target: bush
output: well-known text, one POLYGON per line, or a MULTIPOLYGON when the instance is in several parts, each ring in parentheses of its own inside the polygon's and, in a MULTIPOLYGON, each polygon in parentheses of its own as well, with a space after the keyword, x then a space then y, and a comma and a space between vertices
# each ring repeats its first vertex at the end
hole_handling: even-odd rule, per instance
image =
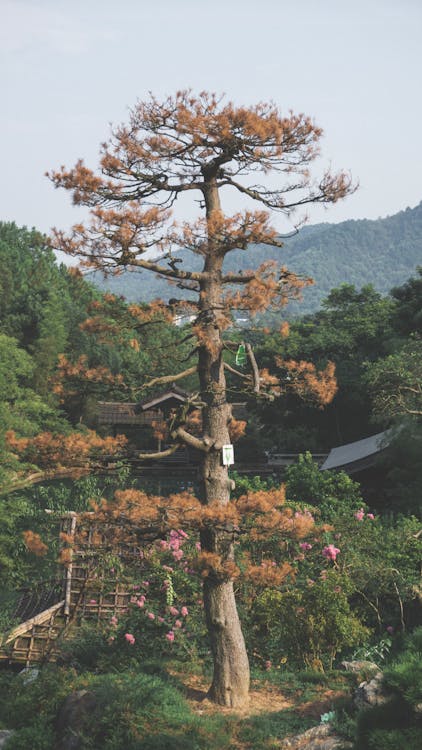
POLYGON ((418 628, 413 635, 405 640, 404 649, 384 672, 385 687, 393 693, 393 698, 383 705, 363 710, 357 717, 357 750, 391 750, 401 747, 411 750, 419 750, 422 745, 422 716, 420 709, 422 702, 422 628, 418 628))
MULTIPOLYGON (((9 698, 1 702, 0 715, 9 727, 17 730, 7 744, 13 750, 51 750, 57 740, 54 729, 61 705, 66 697, 75 691, 85 690, 93 694, 94 704, 81 722, 77 732, 82 750, 101 748, 105 750, 182 750, 210 750, 217 746, 225 748, 228 740, 222 720, 197 718, 192 713, 181 692, 168 682, 155 675, 128 671, 124 673, 99 675, 85 673, 78 676, 72 670, 50 667, 41 671, 39 677, 33 682, 27 684, 21 675, 15 676, 9 683, 9 698)), ((0 682, 0 694, 6 686, 0 682)))
POLYGON ((331 668, 336 655, 344 649, 357 645, 367 638, 369 632, 360 622, 351 611, 343 578, 334 570, 329 570, 327 575, 315 581, 309 581, 307 585, 283 592, 266 590, 257 598, 254 612, 255 618, 254 646, 256 650, 267 649, 266 656, 274 665, 285 662, 313 669, 331 668))

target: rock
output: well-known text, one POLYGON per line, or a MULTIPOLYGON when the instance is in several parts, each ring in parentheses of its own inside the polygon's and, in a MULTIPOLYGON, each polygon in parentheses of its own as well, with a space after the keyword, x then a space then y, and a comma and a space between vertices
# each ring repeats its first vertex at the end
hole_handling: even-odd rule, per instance
POLYGON ((356 660, 354 661, 343 661, 340 666, 345 670, 352 673, 356 674, 363 673, 370 675, 374 675, 380 671, 380 668, 373 662, 366 660, 356 660))
POLYGON ((348 748, 352 748, 352 744, 335 735, 330 723, 326 723, 315 727, 314 727, 299 735, 284 739, 281 743, 280 750, 345 750, 348 748))
POLYGON ((19 674, 23 676, 23 681, 25 685, 29 684, 35 681, 38 677, 39 673, 39 669, 32 667, 26 667, 20 671, 19 674))
POLYGON ((385 691, 383 683, 383 676, 382 672, 378 672, 371 680, 360 683, 354 694, 354 701, 357 707, 360 708, 382 705, 391 699, 391 696, 385 691))
POLYGON ((55 750, 81 750, 82 746, 82 741, 81 734, 88 724, 92 719, 92 712, 96 706, 96 699, 93 693, 86 690, 82 690, 71 694, 66 698, 60 709, 55 723, 56 739, 55 750))
POLYGON ((4 730, 0 730, 0 749, 3 748, 6 750, 6 743, 8 738, 13 734, 13 730, 6 730, 2 729, 4 730))

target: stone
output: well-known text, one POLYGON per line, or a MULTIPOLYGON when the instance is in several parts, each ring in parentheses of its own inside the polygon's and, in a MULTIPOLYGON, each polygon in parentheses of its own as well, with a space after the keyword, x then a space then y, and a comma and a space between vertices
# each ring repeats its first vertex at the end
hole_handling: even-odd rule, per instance
POLYGON ((96 699, 94 694, 86 690, 82 690, 73 693, 67 696, 60 709, 55 723, 56 739, 55 750, 81 750, 82 746, 82 740, 81 735, 84 729, 91 720, 92 711, 96 708, 96 699))
POLYGON ((287 738, 282 741, 280 745, 280 750, 345 750, 352 748, 352 744, 337 736, 329 723, 325 723, 314 727, 299 735, 287 738))
POLYGON ((384 689, 382 672, 378 672, 371 680, 361 682, 356 690, 354 694, 354 699, 355 705, 359 708, 378 706, 390 701, 391 697, 384 689))
POLYGON ((352 673, 357 674, 361 673, 370 674, 377 674, 380 670, 379 666, 373 662, 366 660, 356 660, 354 661, 343 661, 340 666, 345 670, 352 673))
POLYGON ((13 734, 13 730, 9 730, 3 729, 4 730, 0 730, 0 749, 3 748, 6 750, 6 745, 7 739, 11 737, 13 734))

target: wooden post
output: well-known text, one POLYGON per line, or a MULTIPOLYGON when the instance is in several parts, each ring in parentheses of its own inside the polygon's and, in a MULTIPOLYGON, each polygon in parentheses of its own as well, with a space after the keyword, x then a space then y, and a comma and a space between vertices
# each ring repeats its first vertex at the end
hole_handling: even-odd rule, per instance
MULTIPOLYGON (((65 597, 64 614, 67 619, 70 614, 71 591, 72 579, 72 571, 73 563, 72 565, 73 549, 70 553, 71 557, 69 563, 66 570, 65 587, 65 597)), ((76 522, 77 518, 76 513, 73 513, 71 518, 70 533, 73 538, 75 537, 76 522)))

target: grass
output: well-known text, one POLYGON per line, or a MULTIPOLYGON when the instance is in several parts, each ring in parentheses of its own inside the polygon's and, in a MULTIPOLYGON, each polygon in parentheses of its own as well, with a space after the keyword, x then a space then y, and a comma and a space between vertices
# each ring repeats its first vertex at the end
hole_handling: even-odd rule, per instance
POLYGON ((86 690, 95 696, 95 707, 83 721, 79 731, 83 750, 101 747, 105 750, 262 750, 277 747, 283 737, 303 731, 319 722, 320 713, 333 707, 339 690, 348 689, 343 675, 308 673, 256 673, 253 680, 250 710, 236 713, 216 707, 204 698, 210 675, 203 674, 198 663, 189 672, 186 663, 168 663, 152 660, 142 665, 134 664, 123 670, 117 663, 114 670, 102 673, 78 670, 68 666, 48 666, 43 668, 35 681, 25 684, 23 677, 8 670, 0 674, 0 726, 17 729, 9 743, 8 750, 53 750, 55 739, 54 726, 60 706, 67 695, 77 690, 86 690))

